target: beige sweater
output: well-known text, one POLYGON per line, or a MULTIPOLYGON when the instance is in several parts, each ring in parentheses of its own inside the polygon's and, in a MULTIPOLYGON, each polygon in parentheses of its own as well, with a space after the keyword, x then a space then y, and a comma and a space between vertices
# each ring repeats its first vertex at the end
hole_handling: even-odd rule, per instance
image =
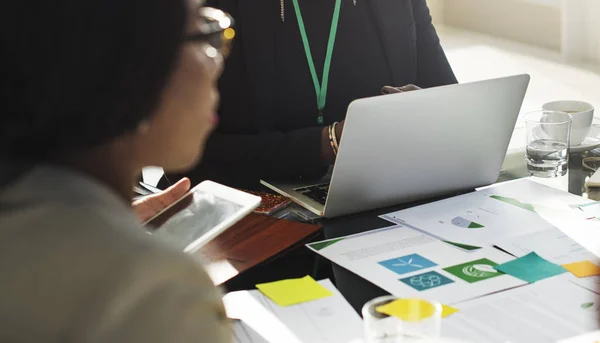
POLYGON ((145 233, 131 211, 130 207, 108 189, 88 178, 68 170, 51 167, 39 167, 20 179, 11 186, 0 191, 0 342, 209 342, 213 343, 230 342, 231 334, 219 293, 199 264, 184 254, 167 248, 145 233))

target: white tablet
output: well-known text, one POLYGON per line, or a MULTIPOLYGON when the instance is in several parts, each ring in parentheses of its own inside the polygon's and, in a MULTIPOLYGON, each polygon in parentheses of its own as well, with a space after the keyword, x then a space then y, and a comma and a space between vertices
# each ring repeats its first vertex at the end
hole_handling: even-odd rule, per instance
POLYGON ((144 224, 153 235, 186 252, 191 253, 196 251, 258 207, 262 198, 210 181, 204 181, 189 191, 187 195, 162 211, 144 224))

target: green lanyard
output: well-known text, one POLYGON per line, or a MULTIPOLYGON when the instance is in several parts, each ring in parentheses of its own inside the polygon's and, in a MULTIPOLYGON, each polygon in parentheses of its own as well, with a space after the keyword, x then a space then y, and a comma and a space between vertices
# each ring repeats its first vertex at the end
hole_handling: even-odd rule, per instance
POLYGON ((336 0, 331 26, 327 49, 326 57, 324 63, 322 82, 320 85, 319 83, 310 48, 300 8, 299 7, 298 0, 293 0, 294 7, 302 40, 310 71, 313 81, 317 99, 318 115, 317 122, 320 126, 324 123, 323 112, 326 103, 328 83, 331 61, 336 35, 338 26, 341 4, 341 0, 336 0))

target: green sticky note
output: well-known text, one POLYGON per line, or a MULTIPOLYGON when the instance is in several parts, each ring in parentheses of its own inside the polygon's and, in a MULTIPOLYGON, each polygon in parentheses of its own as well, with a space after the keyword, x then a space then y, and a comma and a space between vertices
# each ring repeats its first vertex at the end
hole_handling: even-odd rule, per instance
POLYGON ((318 283, 310 276, 304 276, 306 277, 295 279, 290 279, 267 283, 257 284, 256 287, 265 295, 280 306, 287 306, 315 300, 333 295, 329 290, 318 283))
POLYGON ((527 282, 532 283, 567 272, 566 269, 561 266, 552 263, 542 258, 534 252, 532 252, 525 256, 501 265, 495 266, 496 269, 504 273, 520 279, 527 282))

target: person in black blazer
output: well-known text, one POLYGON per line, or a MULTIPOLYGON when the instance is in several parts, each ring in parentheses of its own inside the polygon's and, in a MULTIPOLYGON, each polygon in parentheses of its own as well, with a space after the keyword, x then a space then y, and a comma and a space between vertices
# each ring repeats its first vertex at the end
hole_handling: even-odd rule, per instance
POLYGON ((184 175, 168 175, 172 181, 188 175, 194 184, 208 179, 235 187, 256 189, 261 178, 280 179, 319 178, 336 159, 328 138, 328 127, 335 122, 341 122, 334 128, 338 138, 342 135, 344 118, 348 105, 352 100, 381 94, 382 87, 389 85, 400 86, 411 84, 424 88, 456 83, 456 79, 442 49, 425 0, 209 0, 207 4, 230 13, 235 18, 237 35, 220 84, 221 100, 219 112, 220 124, 208 141, 204 158, 198 167, 184 175), (318 104, 315 83, 321 85, 332 27, 337 28, 332 47, 326 100, 318 104), (315 79, 311 73, 308 60, 313 59, 315 79), (302 36, 301 24, 304 24, 305 41, 302 36), (336 12, 339 20, 335 26, 336 12), (311 52, 307 57, 306 46, 311 52))

